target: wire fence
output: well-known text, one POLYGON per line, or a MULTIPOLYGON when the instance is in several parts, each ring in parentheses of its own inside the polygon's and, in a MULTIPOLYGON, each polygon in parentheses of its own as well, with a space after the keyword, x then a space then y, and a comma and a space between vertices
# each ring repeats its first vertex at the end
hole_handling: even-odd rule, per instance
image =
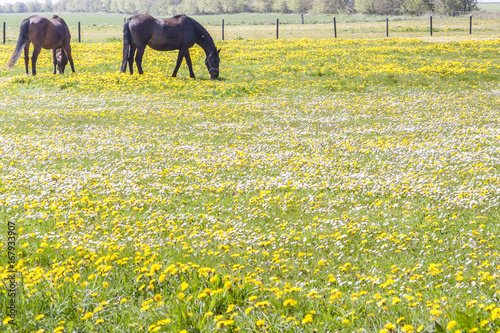
MULTIPOLYGON (((386 18, 382 20, 365 22, 356 22, 340 21, 333 17, 329 21, 324 21, 320 23, 311 23, 302 15, 298 16, 298 20, 292 23, 286 20, 275 19, 272 25, 269 21, 258 24, 242 24, 238 21, 235 25, 231 20, 221 19, 220 24, 208 23, 205 26, 214 39, 219 40, 246 39, 280 39, 303 38, 321 39, 338 38, 348 39, 367 38, 381 38, 396 37, 400 38, 449 37, 497 38, 500 31, 500 20, 475 18, 471 15, 464 15, 460 12, 453 16, 444 18, 440 17, 435 18, 431 17, 411 20, 403 20, 386 18)), ((120 41, 122 37, 122 27, 118 25, 82 25, 80 21, 76 25, 70 26, 74 42, 120 41)), ((18 26, 9 26, 3 21, 2 28, 2 40, 3 44, 16 42, 19 33, 18 26)))

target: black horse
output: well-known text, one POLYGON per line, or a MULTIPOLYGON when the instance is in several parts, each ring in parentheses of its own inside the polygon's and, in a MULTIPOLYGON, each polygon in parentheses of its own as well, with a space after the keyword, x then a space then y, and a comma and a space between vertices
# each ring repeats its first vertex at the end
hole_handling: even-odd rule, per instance
POLYGON ((30 42, 33 43, 34 48, 32 56, 32 74, 36 76, 36 62, 42 48, 52 50, 53 62, 54 68, 53 73, 56 74, 56 69, 62 74, 69 60, 73 72, 75 72, 70 46, 71 36, 68 27, 63 19, 55 14, 50 20, 42 16, 34 15, 22 21, 20 28, 20 35, 14 52, 7 65, 9 69, 13 67, 19 58, 24 48, 26 74, 29 75, 29 52, 30 42))
POLYGON ((192 66, 189 50, 194 44, 198 44, 206 54, 206 58, 205 63, 212 79, 218 78, 219 74, 219 53, 212 38, 206 30, 197 22, 191 18, 184 15, 178 15, 167 19, 155 18, 146 14, 140 14, 133 16, 124 23, 124 36, 123 59, 121 67, 121 73, 126 71, 127 61, 129 65, 130 73, 133 74, 133 62, 135 54, 135 60, 139 74, 143 74, 142 63, 143 56, 146 46, 158 51, 162 51, 179 50, 176 66, 171 76, 176 77, 179 68, 184 57, 188 66, 191 78, 195 78, 192 66))

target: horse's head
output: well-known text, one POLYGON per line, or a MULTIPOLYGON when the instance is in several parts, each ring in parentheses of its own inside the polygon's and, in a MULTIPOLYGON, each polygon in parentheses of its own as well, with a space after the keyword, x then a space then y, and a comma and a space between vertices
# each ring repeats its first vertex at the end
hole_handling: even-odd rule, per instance
POLYGON ((68 63, 68 59, 65 52, 64 52, 62 48, 60 48, 56 50, 57 69, 58 73, 64 73, 65 68, 68 63))
POLYGON ((211 77, 211 79, 217 79, 219 75, 219 65, 220 61, 219 54, 221 49, 214 49, 207 57, 205 61, 208 70, 211 77))

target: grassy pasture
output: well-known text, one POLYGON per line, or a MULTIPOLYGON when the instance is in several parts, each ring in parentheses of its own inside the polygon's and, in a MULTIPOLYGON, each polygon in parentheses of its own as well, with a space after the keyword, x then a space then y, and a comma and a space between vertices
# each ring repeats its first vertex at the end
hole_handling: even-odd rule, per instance
POLYGON ((482 3, 478 4, 480 10, 482 11, 499 13, 500 11, 500 2, 494 2, 490 3, 482 3))
MULTIPOLYGON (((192 16, 205 26, 215 39, 222 39, 221 20, 225 19, 225 39, 276 39, 276 18, 280 21, 279 37, 284 39, 305 38, 317 39, 334 37, 333 15, 304 15, 305 24, 301 24, 300 15, 294 14, 247 14, 217 15, 198 15, 192 16)), ((397 16, 393 17, 362 15, 336 15, 337 29, 337 37, 342 39, 365 38, 382 38, 386 36, 386 19, 389 18, 389 37, 404 38, 426 38, 430 37, 429 17, 409 17, 397 16)), ((122 37, 122 28, 123 20, 130 15, 119 14, 59 13, 66 21, 70 29, 74 42, 78 42, 78 22, 81 22, 81 34, 83 42, 119 41, 122 37)), ((497 38, 500 32, 500 20, 496 17, 486 16, 480 13, 473 13, 473 34, 469 35, 469 16, 449 17, 433 17, 433 39, 492 38, 497 38)), ((0 22, 6 22, 6 44, 15 44, 19 34, 19 24, 29 14, 2 14, 0 18, 0 22)), ((39 13, 43 16, 51 17, 53 13, 39 13)))
MULTIPOLYGON (((493 39, 454 38, 444 42, 403 38, 369 39, 234 39, 216 42, 223 48, 220 80, 209 81, 201 48, 193 48, 192 56, 197 79, 191 80, 184 64, 176 79, 170 77, 176 54, 145 51, 144 76, 119 74, 121 43, 96 30, 96 41, 73 44, 77 74, 52 75, 49 51, 42 52, 37 77, 24 77, 22 61, 10 72, 0 71, 0 222, 0 274, 5 284, 0 296, 2 331, 9 332, 363 332, 498 332, 500 328, 500 237, 499 233, 500 79, 499 40, 493 39), (18 286, 13 298, 7 292, 12 260, 18 286), (9 325, 8 308, 14 298, 17 316, 9 325), (16 231, 9 241, 9 223, 16 231)), ((6 63, 13 49, 13 45, 0 46, 0 63, 6 63)))

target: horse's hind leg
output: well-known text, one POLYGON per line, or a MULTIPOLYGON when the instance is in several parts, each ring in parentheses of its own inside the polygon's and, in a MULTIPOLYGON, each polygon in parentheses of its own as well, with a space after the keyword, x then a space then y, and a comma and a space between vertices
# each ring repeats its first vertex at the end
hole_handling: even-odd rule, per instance
POLYGON ((40 55, 41 50, 41 46, 37 46, 33 45, 35 46, 34 49, 31 60, 32 60, 32 75, 36 75, 36 64, 39 53, 40 55))
POLYGON ((144 55, 145 50, 145 46, 143 47, 144 46, 139 47, 138 45, 137 49, 135 59, 136 64, 139 74, 143 74, 142 63, 143 53, 144 55))
POLYGON ((127 61, 128 61, 130 74, 133 74, 133 68, 134 58, 136 51, 136 47, 132 45, 130 47, 129 55, 127 61))
POLYGON ((180 66, 185 55, 188 50, 187 48, 182 48, 184 49, 180 49, 178 55, 177 62, 173 72, 172 77, 176 77, 180 66))
POLYGON ((26 75, 29 75, 29 50, 30 44, 29 40, 28 40, 24 48, 24 57, 25 65, 26 75))
POLYGON ((72 53, 70 44, 68 43, 67 45, 63 46, 63 51, 65 52, 71 67, 73 73, 75 73, 74 63, 72 57, 72 53))
POLYGON ((190 53, 188 49, 185 55, 186 63, 189 69, 190 75, 191 78, 195 78, 195 75, 193 71, 191 58, 190 57, 190 53))

